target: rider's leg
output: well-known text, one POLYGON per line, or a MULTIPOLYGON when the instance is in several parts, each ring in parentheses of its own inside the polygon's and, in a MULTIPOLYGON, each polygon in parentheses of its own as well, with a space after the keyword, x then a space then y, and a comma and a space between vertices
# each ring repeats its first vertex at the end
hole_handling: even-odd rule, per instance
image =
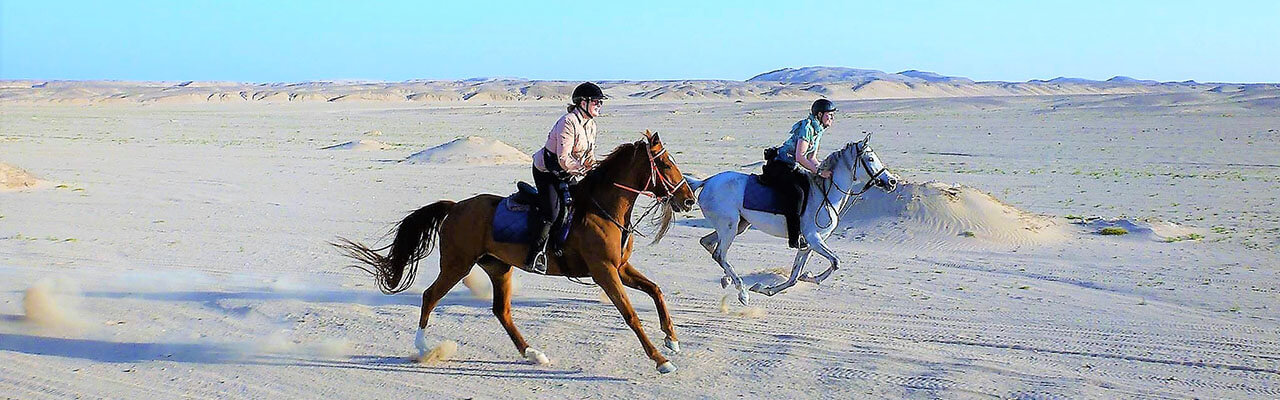
MULTIPOLYGON (((806 211, 805 209, 808 203, 810 196, 810 178, 809 174, 796 170, 793 171, 794 177, 794 182, 800 197, 797 208, 797 216, 803 215, 806 211)), ((798 248, 804 250, 809 248, 808 242, 804 234, 799 232, 800 228, 798 224, 796 233, 798 248)))
POLYGON ((798 248, 799 226, 799 217, 803 204, 803 192, 797 190, 793 169, 795 165, 777 160, 770 160, 765 165, 763 169, 767 182, 777 190, 786 193, 793 203, 789 204, 792 209, 784 212, 788 234, 788 243, 791 248, 798 248))
POLYGON ((568 185, 568 182, 564 180, 558 180, 555 185, 557 194, 555 208, 555 216, 551 221, 552 230, 551 234, 556 235, 549 241, 551 252, 557 256, 561 255, 563 247, 563 235, 566 223, 569 216, 568 211, 573 202, 568 185))
POLYGON ((800 217, 804 212, 804 208, 807 201, 807 193, 808 179, 806 174, 793 170, 789 174, 788 179, 789 185, 787 185, 791 191, 794 200, 792 212, 786 214, 786 218, 788 233, 788 242, 790 247, 800 249, 807 248, 803 238, 800 233, 800 217))
POLYGON ((556 180, 553 174, 541 171, 534 168, 533 173, 535 184, 539 192, 537 197, 538 203, 537 212, 540 223, 526 260, 526 265, 540 273, 545 273, 546 268, 545 255, 546 246, 559 206, 559 197, 555 189, 556 180))

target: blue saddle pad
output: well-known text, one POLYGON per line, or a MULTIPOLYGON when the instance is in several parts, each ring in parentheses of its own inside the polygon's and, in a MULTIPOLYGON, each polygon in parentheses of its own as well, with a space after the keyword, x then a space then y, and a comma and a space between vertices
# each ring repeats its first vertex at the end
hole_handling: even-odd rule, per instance
POLYGON ((503 199, 497 206, 493 220, 492 232, 495 241, 507 243, 526 243, 531 242, 533 231, 530 219, 531 207, 514 203, 509 197, 503 199))
MULTIPOLYGON (((531 243, 536 235, 536 229, 540 228, 540 221, 533 221, 530 215, 533 211, 532 206, 512 201, 511 197, 506 197, 497 206, 493 220, 492 232, 495 241, 505 243, 531 243)), ((570 224, 559 232, 559 239, 562 243, 567 236, 570 224)), ((569 209, 567 220, 572 221, 573 211, 569 209)), ((553 236, 557 233, 553 232, 553 236)))
POLYGON ((744 192, 743 205, 746 209, 765 212, 775 214, 783 214, 789 212, 794 207, 788 195, 772 187, 764 185, 759 182, 756 176, 752 176, 747 183, 744 192))

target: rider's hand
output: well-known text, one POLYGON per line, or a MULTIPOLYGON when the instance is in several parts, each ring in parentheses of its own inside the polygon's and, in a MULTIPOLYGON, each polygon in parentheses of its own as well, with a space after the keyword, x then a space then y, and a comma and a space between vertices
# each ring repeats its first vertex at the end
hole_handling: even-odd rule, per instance
POLYGON ((819 176, 826 179, 830 179, 832 175, 832 171, 830 170, 822 170, 818 172, 819 176))

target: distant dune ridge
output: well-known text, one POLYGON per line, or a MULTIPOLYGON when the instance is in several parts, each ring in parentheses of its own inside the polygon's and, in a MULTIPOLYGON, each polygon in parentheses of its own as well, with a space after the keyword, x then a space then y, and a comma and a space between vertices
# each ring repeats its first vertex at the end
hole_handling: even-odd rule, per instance
MULTIPOLYGON (((991 96, 1096 94, 1195 93, 1222 87, 1249 87, 1280 93, 1280 84, 1202 84, 1194 81, 1160 82, 1117 76, 1105 81, 1066 77, 1023 82, 977 81, 967 78, 917 70, 889 73, 877 70, 840 67, 803 67, 781 69, 760 74, 745 81, 723 80, 611 81, 599 82, 608 95, 616 100, 657 101, 717 101, 803 100, 824 97, 837 100, 991 96)), ((418 102, 422 103, 550 101, 564 102, 578 81, 541 81, 513 78, 480 78, 457 81, 415 80, 399 82, 350 81, 323 81, 288 83, 201 82, 63 81, 20 80, 0 81, 0 103, 39 104, 185 104, 250 102, 267 104, 345 102, 374 103, 418 102)))
POLYGON ((479 165, 523 164, 531 162, 531 157, 523 152, 501 141, 475 136, 464 137, 413 154, 404 160, 404 162, 415 163, 462 164, 479 165))

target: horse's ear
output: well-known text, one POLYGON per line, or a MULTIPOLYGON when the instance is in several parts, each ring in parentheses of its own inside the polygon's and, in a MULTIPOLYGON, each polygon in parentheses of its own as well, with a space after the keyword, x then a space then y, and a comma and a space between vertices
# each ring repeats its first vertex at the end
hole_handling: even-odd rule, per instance
POLYGON ((867 132, 863 132, 868 134, 866 136, 862 141, 862 142, 864 145, 868 143, 871 137, 871 133, 867 132))
POLYGON ((650 131, 646 129, 643 134, 647 140, 652 141, 653 137, 653 135, 650 131))
POLYGON ((653 132, 651 136, 649 136, 649 140, 653 143, 660 143, 660 139, 658 135, 658 132, 653 132))

